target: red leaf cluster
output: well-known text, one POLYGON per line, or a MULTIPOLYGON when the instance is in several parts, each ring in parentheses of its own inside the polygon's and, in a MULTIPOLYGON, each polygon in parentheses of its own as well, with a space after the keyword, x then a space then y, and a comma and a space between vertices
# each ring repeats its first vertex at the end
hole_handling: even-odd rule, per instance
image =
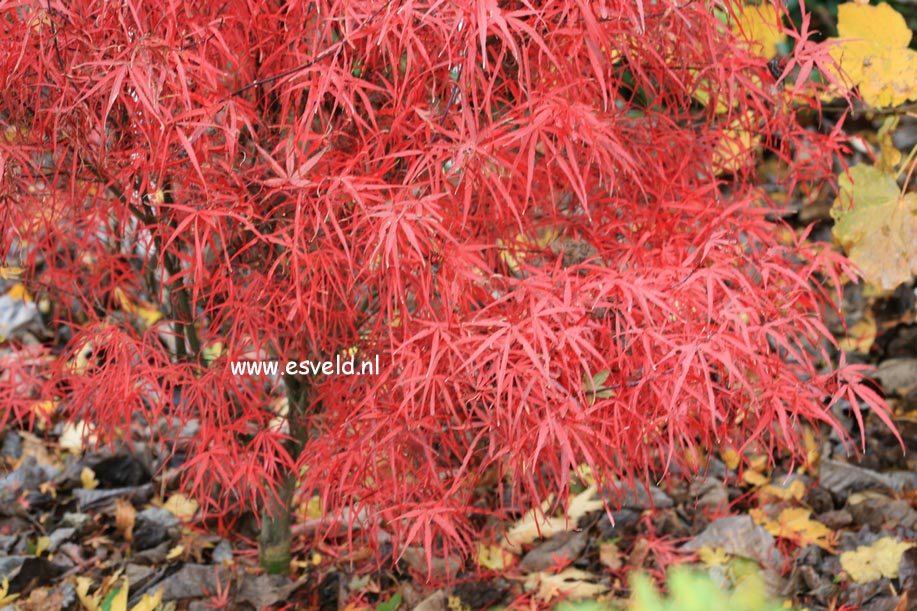
MULTIPOLYGON (((302 473, 301 488, 372 536, 384 529, 400 541, 462 549, 494 505, 480 498, 482 478, 496 475, 521 507, 563 491, 583 463, 602 479, 645 480, 675 465, 690 471, 692 450, 758 443, 773 452, 798 449, 800 422, 835 422, 828 408, 842 397, 885 413, 881 398, 862 390, 862 369, 831 368, 820 310, 829 300, 817 281, 852 273, 846 260, 827 249, 779 238, 780 214, 752 178, 761 150, 788 162, 785 191, 827 180, 841 138, 802 126, 790 95, 704 3, 561 0, 556 2, 297 0, 151 2, 53 1, 8 4, 1 9, 0 96, 3 252, 24 265, 32 294, 48 299, 65 353, 17 346, 3 357, 0 418, 24 419, 37 399, 59 399, 65 415, 109 432, 141 417, 170 446, 188 450, 187 483, 217 513, 263 494, 263 487, 293 469, 302 473), (376 375, 304 377, 304 412, 280 427, 272 404, 279 380, 232 375, 230 363, 240 359, 328 359, 353 351, 382 365, 376 375), (147 328, 136 313, 141 302, 155 303, 166 319, 147 328), (175 438, 191 419, 201 426, 194 438, 175 438), (305 440, 302 452, 290 451, 289 431, 305 440)), ((810 67, 827 57, 797 32, 810 67)))

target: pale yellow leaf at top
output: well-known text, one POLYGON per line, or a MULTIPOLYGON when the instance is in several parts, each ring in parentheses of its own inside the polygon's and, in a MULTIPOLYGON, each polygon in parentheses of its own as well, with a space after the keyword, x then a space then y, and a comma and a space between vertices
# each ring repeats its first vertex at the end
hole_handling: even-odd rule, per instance
POLYGON ((891 537, 885 537, 868 546, 860 546, 856 550, 844 552, 840 556, 840 562, 843 569, 853 581, 860 583, 866 583, 883 578, 897 579, 899 567, 903 553, 915 545, 912 543, 900 542, 891 537))
POLYGON ((836 221, 832 231, 835 239, 844 249, 848 256, 860 269, 867 282, 883 291, 891 291, 917 274, 917 194, 911 193, 902 196, 894 177, 872 166, 858 165, 849 170, 849 177, 843 174, 839 180, 839 195, 833 204, 831 214, 836 221))
POLYGON ((733 32, 742 37, 747 43, 751 52, 760 57, 771 59, 777 55, 777 46, 786 40, 786 36, 783 30, 781 15, 775 7, 769 3, 765 2, 759 5, 748 5, 739 7, 736 21, 733 25, 733 32))
POLYGON ((893 107, 910 100, 917 100, 917 52, 908 48, 912 35, 903 16, 885 2, 874 6, 849 2, 838 6, 838 38, 829 40, 836 42, 828 51, 858 89, 864 101, 873 107, 893 107))

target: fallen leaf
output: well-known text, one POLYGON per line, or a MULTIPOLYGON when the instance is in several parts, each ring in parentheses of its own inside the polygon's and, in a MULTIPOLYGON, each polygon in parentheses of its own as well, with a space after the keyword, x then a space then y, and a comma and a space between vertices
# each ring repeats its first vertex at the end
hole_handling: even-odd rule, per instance
POLYGON ((69 422, 65 423, 60 437, 58 443, 61 449, 77 454, 81 454, 86 445, 91 446, 97 444, 97 436, 90 433, 90 427, 83 421, 79 421, 75 423, 69 422))
POLYGON ((575 528, 579 519, 589 513, 603 509, 604 505, 601 499, 595 498, 597 489, 594 485, 589 487, 581 493, 570 500, 567 510, 567 516, 549 517, 544 514, 550 506, 552 499, 546 500, 540 511, 531 510, 511 528, 507 532, 502 546, 514 553, 520 553, 523 545, 529 544, 540 538, 548 538, 559 532, 563 532, 575 528))
POLYGON ((9 594, 9 582, 8 578, 4 576, 0 585, 0 606, 5 606, 9 605, 19 597, 19 594, 9 594))
POLYGON ((197 511, 198 507, 197 501, 180 493, 176 493, 169 498, 163 506, 166 509, 178 518, 184 520, 191 520, 197 511))
POLYGON ((785 486, 780 486, 768 483, 758 491, 762 494, 778 498, 784 500, 792 500, 790 499, 800 500, 805 496, 806 490, 805 485, 801 479, 794 479, 785 486))
POLYGON ((89 467, 84 467, 81 471, 80 478, 83 489, 90 490, 97 488, 99 483, 95 476, 94 471, 89 467))
POLYGON ((132 607, 130 611, 154 611, 161 605, 163 594, 163 588, 159 588, 153 596, 144 592, 142 599, 137 604, 132 607))
POLYGON ((697 552, 698 557, 705 566, 709 568, 720 566, 727 564, 731 556, 721 547, 712 548, 708 546, 702 546, 697 552))
POLYGON ((862 354, 868 354, 877 336, 878 332, 877 326, 875 320, 867 314, 864 318, 848 328, 846 337, 840 339, 838 343, 843 350, 850 352, 856 352, 862 354))
POLYGON ((812 544, 817 545, 828 551, 832 551, 833 547, 827 538, 834 533, 823 524, 811 519, 811 510, 806 508, 786 508, 781 512, 776 520, 772 520, 760 509, 749 509, 749 514, 755 522, 764 527, 768 532, 777 537, 788 539, 796 542, 801 546, 812 544))
POLYGON ((775 6, 769 3, 764 3, 757 5, 745 5, 739 7, 736 21, 733 26, 733 32, 742 36, 753 54, 766 59, 771 59, 777 55, 777 46, 786 40, 786 36, 783 30, 781 15, 775 6))
POLYGON ((860 269, 868 282, 885 291, 891 291, 917 274, 917 193, 909 193, 902 196, 894 176, 882 172, 874 167, 861 164, 849 169, 849 176, 841 175, 839 181, 839 195, 832 206, 831 215, 836 221, 832 231, 835 238, 845 250, 848 256, 860 269))
POLYGON ((860 546, 856 550, 844 552, 840 556, 840 562, 842 567, 852 580, 859 583, 867 583, 885 577, 891 579, 897 578, 901 558, 905 551, 913 547, 915 543, 908 543, 900 542, 891 537, 885 537, 868 546, 860 546))
POLYGON ((875 107, 893 107, 910 100, 917 100, 917 52, 908 48, 913 35, 903 16, 889 4, 883 3, 874 6, 849 2, 838 6, 838 38, 828 40, 837 43, 829 47, 829 52, 859 91, 865 102, 875 107))
POLYGON ((133 539, 133 530, 136 518, 136 510, 131 502, 124 498, 118 498, 116 503, 115 514, 115 522, 116 528, 122 535, 126 541, 131 542, 133 539))
POLYGON ((599 560, 601 564, 612 571, 619 570, 623 565, 623 554, 616 544, 612 542, 605 542, 600 544, 599 549, 599 560))
POLYGON ((497 571, 501 571, 505 569, 513 563, 515 557, 512 553, 500 546, 496 545, 487 545, 479 543, 476 548, 476 561, 479 566, 486 569, 497 571))
POLYGON ((536 596, 541 600, 547 602, 560 597, 577 600, 582 599, 594 598, 608 592, 608 587, 596 582, 596 576, 579 569, 569 568, 555 574, 541 572, 530 575, 526 580, 525 585, 527 590, 537 590, 536 596))

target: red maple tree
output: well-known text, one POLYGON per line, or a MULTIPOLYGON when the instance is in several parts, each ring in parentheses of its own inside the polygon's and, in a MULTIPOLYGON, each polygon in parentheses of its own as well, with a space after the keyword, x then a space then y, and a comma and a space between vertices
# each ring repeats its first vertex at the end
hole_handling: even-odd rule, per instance
MULTIPOLYGON (((757 443, 773 452, 798 449, 801 422, 835 422, 829 407, 848 398, 857 416, 863 401, 887 421, 884 402, 863 384, 864 369, 848 364, 831 369, 820 309, 831 301, 818 281, 854 275, 845 258, 782 232, 779 209, 753 179, 756 156, 767 153, 785 162, 784 191, 821 186, 843 141, 839 129, 823 134, 800 121, 799 107, 818 108, 817 86, 786 88, 721 20, 734 9, 701 2, 348 1, 242 0, 154 3, 50 0, 3 6, 0 100, 3 252, 24 269, 29 292, 48 303, 56 340, 36 348, 11 343, 0 379, 0 421, 33 419, 36 400, 59 400, 59 417, 83 421, 112 437, 140 418, 169 449, 179 442, 188 448, 185 483, 213 514, 227 512, 237 501, 266 508, 265 564, 282 567, 289 555, 285 532, 292 495, 318 496, 327 514, 373 540, 384 529, 400 546, 421 543, 429 554, 462 551, 496 506, 481 501, 483 478, 511 487, 516 510, 565 491, 583 464, 603 482, 645 480, 676 464, 692 471, 691 450, 757 443), (352 354, 382 366, 374 375, 239 376, 231 362, 247 359, 314 360, 352 354), (201 428, 192 439, 177 439, 182 424, 195 420, 201 428), (286 418, 273 406, 279 388, 290 399, 286 418), (154 322, 146 302, 166 316, 154 322)), ((790 60, 810 71, 828 57, 802 30, 790 60)))

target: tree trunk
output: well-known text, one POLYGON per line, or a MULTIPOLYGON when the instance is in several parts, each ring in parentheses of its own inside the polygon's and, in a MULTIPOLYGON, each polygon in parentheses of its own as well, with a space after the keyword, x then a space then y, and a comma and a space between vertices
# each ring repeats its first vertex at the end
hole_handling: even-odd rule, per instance
MULTIPOLYGON (((261 527, 259 539, 259 563, 270 574, 286 574, 290 571, 292 536, 292 503, 297 481, 297 473, 294 471, 286 474, 283 480, 273 492, 267 490, 261 517, 261 527)), ((295 459, 299 457, 307 440, 307 432, 303 425, 305 412, 309 404, 308 397, 309 384, 302 382, 300 377, 286 375, 284 379, 288 401, 288 421, 292 440, 289 447, 291 456, 295 459)))

